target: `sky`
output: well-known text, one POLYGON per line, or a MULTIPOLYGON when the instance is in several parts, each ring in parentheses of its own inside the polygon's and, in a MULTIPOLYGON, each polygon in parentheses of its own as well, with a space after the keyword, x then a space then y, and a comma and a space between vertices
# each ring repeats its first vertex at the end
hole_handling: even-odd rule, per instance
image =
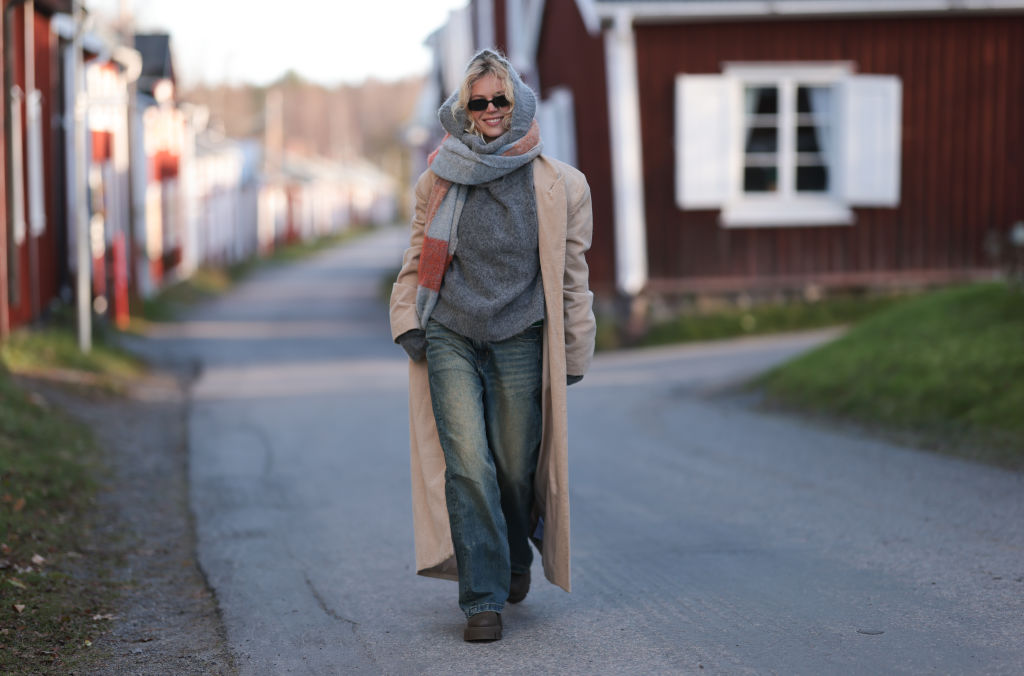
POLYGON ((431 55, 423 45, 424 39, 446 21, 450 10, 467 6, 467 0, 230 0, 83 0, 83 5, 97 16, 116 16, 123 1, 128 3, 139 32, 155 30, 170 32, 177 76, 182 85, 233 83, 268 84, 291 68, 308 79, 329 86, 341 83, 355 84, 369 77, 386 80, 427 72, 431 55))

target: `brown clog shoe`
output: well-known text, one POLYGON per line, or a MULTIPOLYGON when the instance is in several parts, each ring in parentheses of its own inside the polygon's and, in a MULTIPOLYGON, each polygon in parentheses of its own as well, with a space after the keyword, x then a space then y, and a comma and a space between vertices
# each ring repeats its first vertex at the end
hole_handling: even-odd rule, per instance
POLYGON ((493 641, 501 639, 502 635, 502 628, 501 615, 493 611, 486 611, 472 615, 468 620, 464 633, 464 641, 493 641))

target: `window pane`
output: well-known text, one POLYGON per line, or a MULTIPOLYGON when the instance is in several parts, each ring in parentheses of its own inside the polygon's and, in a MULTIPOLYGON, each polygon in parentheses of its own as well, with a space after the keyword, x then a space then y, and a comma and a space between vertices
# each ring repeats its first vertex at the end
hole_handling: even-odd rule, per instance
POLYGON ((745 148, 745 153, 773 153, 777 152, 778 146, 778 131, 776 127, 767 128, 761 127, 753 127, 748 130, 745 148))
POLYGON ((821 152, 822 147, 819 141, 817 128, 813 126, 799 126, 797 130, 797 152, 801 153, 806 152, 816 153, 821 152))
POLYGON ((778 89, 774 86, 747 86, 745 89, 746 109, 747 115, 774 115, 778 114, 778 89))
POLYGON ((828 168, 824 166, 801 166, 797 168, 797 175, 796 188, 798 192, 826 192, 828 189, 828 168))
POLYGON ((811 87, 803 86, 799 86, 797 92, 797 113, 810 113, 814 111, 811 105, 810 95, 809 91, 811 87))
POLYGON ((776 167, 753 167, 747 166, 744 171, 744 192, 774 192, 777 188, 777 171, 776 167))
POLYGON ((776 192, 778 183, 779 121, 779 95, 777 86, 751 85, 744 88, 744 126, 745 130, 744 157, 744 192, 776 192))
POLYGON ((796 150, 798 154, 796 172, 796 191, 801 192, 828 192, 828 182, 829 168, 833 160, 833 150, 831 140, 831 131, 833 123, 833 89, 827 86, 797 86, 796 108, 796 150))

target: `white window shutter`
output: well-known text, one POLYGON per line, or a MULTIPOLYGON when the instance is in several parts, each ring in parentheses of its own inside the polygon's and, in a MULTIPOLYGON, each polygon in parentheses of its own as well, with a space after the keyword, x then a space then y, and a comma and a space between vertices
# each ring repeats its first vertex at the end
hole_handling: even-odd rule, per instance
POLYGON ((679 75, 676 79, 675 125, 676 165, 676 202, 681 209, 704 209, 721 207, 728 199, 731 193, 730 173, 734 111, 729 80, 719 75, 679 75))
POLYGON ((844 167, 844 196, 849 205, 894 207, 899 205, 900 185, 902 107, 902 85, 899 77, 878 75, 850 76, 845 82, 843 123, 844 167))
POLYGON ((573 98, 571 91, 563 86, 551 89, 547 98, 540 102, 537 113, 538 120, 544 145, 544 154, 558 159, 576 167, 576 135, 573 98))

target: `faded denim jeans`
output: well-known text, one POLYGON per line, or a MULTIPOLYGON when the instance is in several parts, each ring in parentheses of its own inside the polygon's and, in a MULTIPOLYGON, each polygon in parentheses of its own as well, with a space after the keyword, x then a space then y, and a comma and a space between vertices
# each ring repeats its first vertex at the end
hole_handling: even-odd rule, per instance
POLYGON ((527 573, 533 557, 529 542, 533 486, 541 438, 541 403, 543 327, 538 325, 499 343, 468 339, 431 320, 426 328, 428 376, 434 414, 446 463, 445 492, 459 576, 459 605, 468 617, 484 611, 501 612, 507 599, 511 573, 527 573))

